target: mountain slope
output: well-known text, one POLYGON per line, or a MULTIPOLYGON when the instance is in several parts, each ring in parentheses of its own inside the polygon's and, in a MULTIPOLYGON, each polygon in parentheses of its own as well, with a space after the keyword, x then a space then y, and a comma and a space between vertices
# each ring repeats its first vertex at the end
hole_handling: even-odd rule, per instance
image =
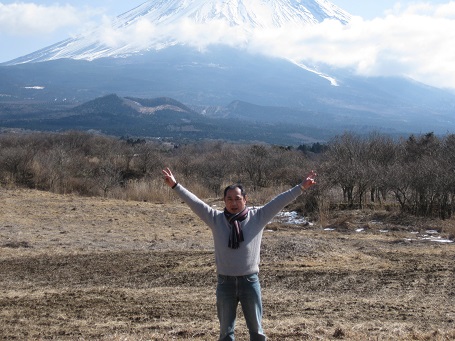
POLYGON ((280 122, 317 125, 321 128, 334 129, 389 130, 409 132, 433 131, 439 133, 455 130, 453 112, 455 108, 455 95, 406 79, 385 77, 381 78, 369 78, 359 77, 342 70, 332 70, 340 85, 335 87, 327 80, 284 60, 245 53, 239 50, 221 46, 213 47, 203 53, 185 46, 175 46, 169 48, 123 59, 113 58, 98 59, 91 62, 65 59, 40 63, 31 63, 0 67, 0 101, 33 100, 76 104, 113 93, 123 97, 147 98, 166 97, 174 98, 190 107, 198 108, 199 112, 212 112, 211 107, 225 107, 232 103, 248 103, 252 105, 241 105, 223 117, 236 118, 240 117, 258 122, 267 122, 271 117, 280 122))

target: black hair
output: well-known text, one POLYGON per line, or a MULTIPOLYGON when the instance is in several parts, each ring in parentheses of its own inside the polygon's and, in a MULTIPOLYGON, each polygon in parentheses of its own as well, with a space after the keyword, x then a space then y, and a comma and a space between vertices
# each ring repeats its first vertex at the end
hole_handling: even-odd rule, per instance
POLYGON ((224 198, 226 197, 227 193, 229 190, 233 190, 237 188, 240 189, 242 197, 244 198, 246 197, 246 193, 242 185, 238 184, 234 184, 236 185, 230 185, 225 188, 224 193, 224 198))

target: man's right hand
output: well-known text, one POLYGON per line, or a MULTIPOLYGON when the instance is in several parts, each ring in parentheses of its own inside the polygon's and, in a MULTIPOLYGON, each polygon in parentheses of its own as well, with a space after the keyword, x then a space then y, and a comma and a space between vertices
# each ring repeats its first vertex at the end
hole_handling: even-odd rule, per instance
POLYGON ((172 188, 173 187, 177 184, 177 181, 176 181, 174 176, 171 171, 167 166, 165 170, 164 168, 161 172, 164 174, 164 181, 168 186, 172 188))
POLYGON ((164 175, 164 180, 167 185, 172 188, 173 187, 175 186, 177 182, 174 176, 169 168, 165 168, 167 169, 163 169, 162 172, 164 175))

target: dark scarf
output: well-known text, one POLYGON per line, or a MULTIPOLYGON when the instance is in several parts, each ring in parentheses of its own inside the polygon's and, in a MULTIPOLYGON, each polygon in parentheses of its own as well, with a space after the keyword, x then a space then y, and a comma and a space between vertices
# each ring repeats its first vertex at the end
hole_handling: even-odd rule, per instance
POLYGON ((232 214, 228 212, 226 208, 224 209, 224 213, 230 225, 230 233, 228 246, 229 248, 238 249, 240 245, 240 242, 244 241, 243 234, 241 226, 239 222, 245 220, 248 214, 248 207, 245 207, 242 211, 236 214, 232 214))

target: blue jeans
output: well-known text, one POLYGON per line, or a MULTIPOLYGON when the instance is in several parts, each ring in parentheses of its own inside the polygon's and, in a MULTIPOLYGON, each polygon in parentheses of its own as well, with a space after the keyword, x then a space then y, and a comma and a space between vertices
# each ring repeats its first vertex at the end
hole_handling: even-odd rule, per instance
POLYGON ((218 282, 216 291, 217 303, 217 311, 220 324, 220 340, 224 341, 235 340, 234 334, 237 306, 240 301, 245 320, 249 331, 251 341, 261 341, 266 340, 261 324, 262 320, 262 308, 261 289, 258 274, 253 274, 244 276, 230 276, 218 275, 218 282))

